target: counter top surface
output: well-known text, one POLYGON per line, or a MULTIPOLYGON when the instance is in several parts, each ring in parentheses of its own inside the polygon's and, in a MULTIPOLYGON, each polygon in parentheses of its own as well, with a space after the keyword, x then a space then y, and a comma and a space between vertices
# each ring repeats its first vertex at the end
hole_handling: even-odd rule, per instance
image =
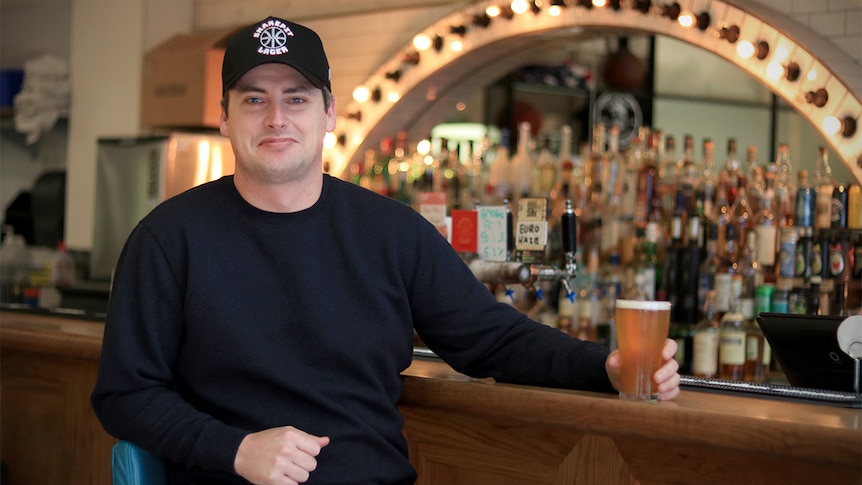
MULTIPOLYGON (((792 402, 777 399, 685 390, 673 401, 653 403, 620 401, 617 395, 504 384, 488 379, 473 379, 457 372, 440 360, 417 357, 404 373, 404 387, 400 406, 417 409, 426 407, 468 415, 501 417, 522 423, 548 423, 577 428, 596 434, 664 439, 678 443, 694 443, 737 448, 789 458, 796 456, 815 457, 827 462, 862 463, 862 410, 816 403, 792 402)), ((4 349, 19 349, 48 353, 59 353, 98 360, 104 324, 68 318, 3 311, 0 315, 0 335, 4 349)))

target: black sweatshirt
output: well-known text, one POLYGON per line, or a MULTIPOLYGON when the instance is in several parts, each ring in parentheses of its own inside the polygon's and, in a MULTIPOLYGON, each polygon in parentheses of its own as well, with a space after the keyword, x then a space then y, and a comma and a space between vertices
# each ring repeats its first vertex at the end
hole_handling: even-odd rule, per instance
POLYGON ((457 371, 476 377, 492 377, 502 382, 612 392, 603 364, 609 351, 598 344, 578 340, 529 319, 509 305, 497 302, 436 229, 412 208, 325 174, 321 197, 311 208, 295 213, 270 213, 255 208, 242 199, 229 176, 190 190, 159 205, 136 226, 120 257, 113 282, 97 384, 91 397, 94 409, 108 433, 138 444, 169 461, 173 479, 184 475, 183 468, 207 470, 229 483, 243 483, 232 470, 237 448, 247 433, 288 424, 312 434, 331 437, 331 443, 322 450, 308 484, 349 483, 411 483, 415 478, 402 433, 403 421, 396 407, 401 391, 400 373, 411 364, 414 327, 425 343, 457 371))

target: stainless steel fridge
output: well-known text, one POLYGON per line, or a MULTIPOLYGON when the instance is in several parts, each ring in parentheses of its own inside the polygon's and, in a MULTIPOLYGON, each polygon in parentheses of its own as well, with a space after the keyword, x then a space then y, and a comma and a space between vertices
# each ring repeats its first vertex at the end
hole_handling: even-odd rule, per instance
POLYGON ((192 187, 234 173, 235 159, 228 139, 217 133, 189 133, 178 132, 159 136, 116 138, 99 138, 98 143, 95 190, 95 209, 93 229, 93 245, 90 257, 90 280, 110 280, 118 258, 127 237, 138 222, 159 203, 192 187))

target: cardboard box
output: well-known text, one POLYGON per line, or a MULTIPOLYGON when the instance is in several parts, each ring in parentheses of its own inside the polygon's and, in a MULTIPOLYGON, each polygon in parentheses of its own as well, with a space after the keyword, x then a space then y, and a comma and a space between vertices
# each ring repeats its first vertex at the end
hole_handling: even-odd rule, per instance
POLYGON ((221 88, 221 70, 226 40, 235 29, 210 32, 177 35, 154 48, 144 56, 141 108, 141 126, 151 128, 187 128, 218 127, 220 112, 221 88))

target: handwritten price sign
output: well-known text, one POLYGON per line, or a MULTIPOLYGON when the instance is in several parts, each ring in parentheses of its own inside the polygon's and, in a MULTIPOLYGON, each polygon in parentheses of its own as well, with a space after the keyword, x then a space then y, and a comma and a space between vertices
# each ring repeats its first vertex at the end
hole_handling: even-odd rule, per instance
POLYGON ((478 208, 478 254, 481 259, 491 261, 506 261, 506 210, 505 206, 484 206, 478 208))

